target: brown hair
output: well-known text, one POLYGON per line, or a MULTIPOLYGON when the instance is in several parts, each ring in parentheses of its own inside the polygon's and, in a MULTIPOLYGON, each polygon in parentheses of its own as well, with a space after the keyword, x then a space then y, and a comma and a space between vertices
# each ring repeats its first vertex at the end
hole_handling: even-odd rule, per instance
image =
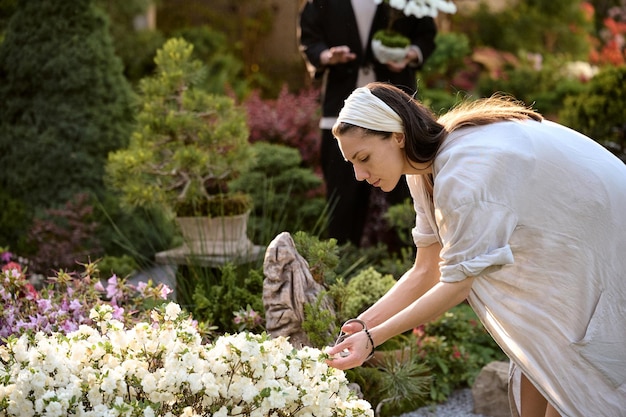
MULTIPOLYGON (((479 126, 507 120, 533 120, 540 121, 544 119, 540 114, 511 97, 501 94, 473 101, 463 101, 439 118, 429 109, 400 89, 388 83, 375 82, 367 85, 373 94, 392 108, 402 120, 406 136, 405 149, 408 160, 423 163, 433 161, 442 142, 449 133, 464 127, 479 126)), ((333 128, 333 135, 339 136, 355 128, 363 129, 366 134, 377 134, 387 138, 391 136, 391 132, 377 132, 346 123, 340 123, 333 128)))

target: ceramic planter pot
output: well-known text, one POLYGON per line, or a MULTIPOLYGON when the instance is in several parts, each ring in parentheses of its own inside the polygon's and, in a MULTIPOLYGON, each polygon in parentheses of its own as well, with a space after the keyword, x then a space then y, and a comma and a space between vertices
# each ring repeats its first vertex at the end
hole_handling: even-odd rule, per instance
POLYGON ((250 212, 246 212, 245 214, 221 217, 177 217, 176 220, 183 236, 184 242, 190 253, 216 256, 246 254, 254 247, 252 243, 247 236, 247 224, 250 212))
POLYGON ((372 51, 377 60, 382 63, 395 62, 399 62, 403 60, 406 56, 409 47, 390 47, 383 45, 381 41, 377 39, 372 39, 372 51))

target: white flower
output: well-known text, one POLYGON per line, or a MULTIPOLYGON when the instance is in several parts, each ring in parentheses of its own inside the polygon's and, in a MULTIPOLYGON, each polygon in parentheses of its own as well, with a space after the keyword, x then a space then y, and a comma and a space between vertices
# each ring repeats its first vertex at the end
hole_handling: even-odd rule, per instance
POLYGON ((368 403, 353 399, 343 372, 327 366, 319 350, 308 348, 297 350, 284 338, 271 339, 267 336, 244 333, 223 336, 205 346, 191 320, 181 318, 177 304, 169 304, 163 315, 155 314, 155 324, 140 323, 127 331, 117 321, 105 320, 111 310, 106 308, 91 311, 99 329, 90 329, 84 326, 66 336, 37 334, 34 338, 25 335, 3 346, 0 351, 4 366, 0 372, 0 403, 8 404, 1 417, 80 415, 86 417, 103 417, 127 415, 157 416, 156 405, 163 408, 157 413, 163 417, 212 415, 217 417, 238 414, 253 417, 266 417, 272 409, 280 409, 295 417, 314 416, 320 417, 363 416, 372 417, 373 413, 368 403))
MULTIPOLYGON (((407 0, 389 0, 389 4, 390 6, 399 10, 403 10, 406 6, 407 4, 407 0)), ((411 1, 408 2, 411 3, 411 1)))
POLYGON ((181 312, 181 308, 178 304, 174 303, 170 303, 166 306, 165 313, 165 319, 173 321, 174 320, 178 317, 181 312))
MULTIPOLYGON (((403 11, 404 14, 408 16, 415 16, 419 18, 428 16, 436 18, 439 12, 451 14, 456 13, 457 9, 453 1, 449 0, 387 0, 389 4, 392 8, 403 11)), ((375 0, 375 4, 380 4, 384 0, 375 0)))
POLYGON ((580 61, 567 62, 564 68, 564 73, 566 77, 577 79, 585 82, 589 80, 595 76, 599 71, 598 67, 593 66, 587 62, 580 61))

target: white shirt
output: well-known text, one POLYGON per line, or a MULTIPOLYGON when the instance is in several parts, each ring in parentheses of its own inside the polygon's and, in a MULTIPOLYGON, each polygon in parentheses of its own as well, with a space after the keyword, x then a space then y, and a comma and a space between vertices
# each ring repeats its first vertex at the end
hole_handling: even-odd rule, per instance
POLYGON ((469 301, 489 332, 512 360, 564 416, 626 416, 626 166, 597 143, 552 121, 500 122, 486 126, 461 129, 447 137, 434 162, 434 202, 429 198, 416 177, 407 177, 417 213, 413 237, 418 248, 438 241, 442 244, 441 281, 453 283, 475 275, 469 301))

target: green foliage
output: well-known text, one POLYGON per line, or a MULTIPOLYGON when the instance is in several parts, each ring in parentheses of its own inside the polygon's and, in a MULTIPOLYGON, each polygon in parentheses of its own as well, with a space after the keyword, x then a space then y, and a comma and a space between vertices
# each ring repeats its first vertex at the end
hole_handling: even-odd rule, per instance
POLYGON ((11 197, 10 193, 0 188, 0 207, 3 207, 0 211, 0 247, 5 246, 11 246, 15 249, 22 247, 24 244, 24 230, 29 227, 31 217, 26 206, 21 200, 11 197))
POLYGON ((341 312, 338 314, 345 319, 357 317, 361 313, 377 301, 381 297, 395 284, 396 280, 390 275, 383 275, 377 271, 372 267, 368 267, 357 274, 348 281, 347 286, 347 299, 343 300, 341 312))
POLYGON ((143 107, 137 117, 138 125, 132 136, 129 147, 110 154, 107 167, 108 179, 112 187, 120 192, 123 203, 131 207, 152 207, 161 205, 175 213, 183 210, 187 213, 205 214, 200 211, 214 197, 228 192, 228 182, 247 169, 253 158, 247 139, 248 133, 244 115, 229 97, 210 94, 197 87, 206 75, 206 69, 200 61, 192 59, 193 46, 182 39, 170 39, 156 54, 157 73, 153 76, 140 80, 143 107))
POLYGON ((228 39, 226 34, 208 26, 186 27, 175 31, 175 37, 181 37, 194 46, 193 56, 204 63, 208 75, 202 83, 202 88, 208 92, 216 94, 226 94, 234 92, 236 96, 240 99, 248 93, 250 87, 244 73, 244 65, 240 58, 236 56, 228 45, 228 39))
POLYGON ((562 123, 591 137, 604 145, 620 157, 626 162, 626 120, 625 116, 626 102, 626 66, 606 67, 590 81, 585 91, 567 98, 564 106, 559 114, 559 118, 562 123))
POLYGON ((415 258, 415 248, 414 244, 408 245, 400 249, 399 253, 394 253, 390 254, 387 246, 383 243, 379 243, 375 246, 361 248, 357 248, 350 244, 343 245, 339 249, 339 263, 335 269, 337 276, 350 277, 362 270, 373 267, 380 273, 384 275, 391 275, 394 277, 399 277, 403 274, 413 265, 415 258))
POLYGON ((379 363, 381 382, 381 392, 385 396, 377 404, 376 410, 378 415, 395 415, 402 411, 412 410, 423 403, 424 399, 429 393, 430 383, 432 379, 426 364, 422 363, 413 353, 410 348, 397 351, 386 351, 380 352, 379 363))
MULTIPOLYGON (((17 0, 0 0, 0 34, 4 31, 9 22, 11 17, 17 8, 17 0)), ((0 42, 1 40, 1 35, 0 36, 0 42)))
POLYGON ((234 321, 234 311, 249 307, 263 316, 264 310, 262 298, 263 284, 264 277, 262 271, 243 266, 236 267, 232 264, 227 264, 218 271, 209 272, 193 266, 189 266, 191 277, 184 278, 191 280, 194 288, 193 299, 194 304, 191 308, 192 313, 198 321, 215 325, 220 333, 232 333, 237 332, 238 326, 234 321))
POLYGON ((111 256, 118 256, 129 255, 143 268, 152 267, 154 263, 154 253, 173 247, 175 237, 178 231, 175 223, 160 209, 137 208, 129 209, 122 208, 116 198, 110 196, 97 204, 95 214, 97 220, 102 226, 97 233, 101 239, 104 253, 111 256))
POLYGON ((500 11, 495 13, 483 3, 467 21, 472 22, 472 26, 465 30, 474 46, 490 46, 501 51, 507 51, 517 55, 521 50, 546 55, 565 55, 573 59, 585 59, 589 50, 587 34, 591 28, 592 22, 587 21, 580 6, 581 1, 561 0, 545 1, 534 0, 515 2, 514 6, 504 8, 500 11))
POLYGON ((328 292, 323 291, 318 294, 315 304, 304 304, 304 319, 302 323, 302 329, 306 334, 311 345, 320 349, 333 344, 339 328, 336 318, 329 310, 321 307, 324 298, 328 296, 328 292))
POLYGON ((154 69, 153 57, 156 51, 165 41, 164 36, 157 30, 136 27, 135 22, 138 16, 146 13, 151 4, 155 4, 153 0, 96 0, 97 4, 108 14, 110 21, 110 31, 116 53, 124 63, 124 74, 131 83, 136 84, 141 78, 150 74, 154 69))
MULTIPOLYGON (((212 0, 211 2, 193 1, 170 1, 158 3, 159 28, 168 36, 176 36, 182 28, 207 26, 227 35, 224 39, 223 50, 236 56, 243 64, 243 71, 242 78, 253 88, 268 85, 271 77, 258 69, 263 67, 266 59, 261 44, 267 37, 271 30, 274 22, 275 10, 268 2, 255 0, 242 0, 235 2, 228 0, 212 0)), ((236 78, 239 73, 232 73, 236 78)))
POLYGON ((116 256, 105 256, 100 260, 98 262, 98 268, 106 277, 115 274, 119 277, 124 278, 128 277, 138 270, 138 265, 134 258, 128 255, 116 256))
POLYGON ((90 192, 101 196, 104 192, 103 182, 104 164, 108 153, 126 145, 131 128, 133 96, 130 86, 124 78, 121 62, 116 56, 108 33, 107 17, 95 7, 93 0, 78 0, 70 2, 59 0, 45 1, 25 0, 18 3, 0 48, 0 120, 0 186, 14 198, 23 201, 28 207, 41 209, 60 205, 79 192, 90 192))
POLYGON ((477 87, 477 96, 489 96, 496 92, 505 92, 529 105, 531 105, 544 115, 556 114, 563 106, 564 99, 569 95, 577 93, 585 89, 583 83, 579 80, 567 74, 561 60, 551 57, 547 57, 539 70, 534 68, 532 62, 527 60, 522 60, 519 66, 505 68, 498 78, 483 76, 480 80, 477 87))
POLYGON ((263 98, 259 90, 252 91, 243 102, 247 112, 250 135, 249 140, 253 143, 260 141, 285 145, 299 149, 302 159, 302 165, 314 169, 319 169, 320 163, 320 146, 321 136, 319 126, 320 110, 319 89, 315 88, 302 89, 297 93, 291 93, 284 83, 277 97, 273 99, 263 98))
POLYGON ((296 249, 301 256, 306 259, 309 265, 309 269, 316 282, 321 283, 333 282, 335 276, 333 272, 339 261, 337 243, 335 239, 321 240, 317 237, 306 232, 299 231, 292 235, 296 249))
POLYGON ((412 336, 417 347, 416 355, 430 370, 431 378, 430 399, 433 403, 444 402, 454 390, 472 385, 480 370, 487 364, 495 360, 503 360, 507 358, 479 321, 470 306, 466 304, 460 304, 432 322, 414 329, 412 336))
POLYGON ((394 205, 389 207, 387 211, 384 215, 384 217, 392 228, 395 228, 399 237, 405 245, 413 245, 412 229, 414 228, 416 213, 411 199, 407 199, 404 203, 394 205))
POLYGON ((254 207, 249 223, 250 235, 254 242, 268 242, 281 232, 286 231, 294 232, 298 230, 306 230, 314 234, 324 214, 325 200, 322 196, 311 195, 321 184, 321 179, 309 168, 300 167, 302 160, 297 149, 282 145, 263 142, 256 142, 250 146, 257 158, 252 166, 238 178, 229 183, 230 189, 235 192, 241 192, 251 195, 254 202, 254 207))
MULTIPOLYGON (((471 50, 469 38, 466 34, 455 32, 440 32, 435 37, 436 48, 426 61, 419 72, 420 80, 423 78, 429 90, 436 89, 448 91, 450 87, 451 81, 456 73, 466 67, 465 58, 471 55, 471 50)), ((420 94, 425 94, 421 90, 420 94)))
POLYGON ((398 349, 385 351, 377 351, 374 360, 365 366, 354 368, 346 371, 348 379, 362 387, 363 397, 375 407, 377 416, 394 416, 414 410, 419 406, 426 404, 428 400, 431 377, 428 369, 418 356, 414 354, 414 345, 409 345, 409 339, 405 337, 396 337, 398 349))

